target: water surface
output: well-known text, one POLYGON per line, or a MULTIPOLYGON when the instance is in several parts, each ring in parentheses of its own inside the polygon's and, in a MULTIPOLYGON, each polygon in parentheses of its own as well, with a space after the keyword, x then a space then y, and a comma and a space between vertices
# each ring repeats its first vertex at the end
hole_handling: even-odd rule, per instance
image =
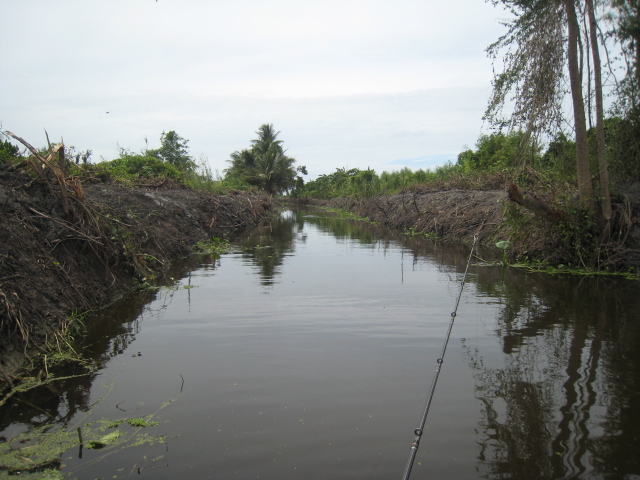
MULTIPOLYGON (((96 418, 122 419, 152 415, 158 425, 144 429, 157 441, 136 447, 78 451, 72 448, 63 457, 66 478, 128 478, 136 474, 155 479, 378 479, 401 478, 448 327, 469 252, 469 246, 451 246, 402 236, 378 227, 317 212, 289 211, 242 239, 241 247, 217 259, 201 259, 179 272, 169 286, 125 299, 96 322, 84 346, 103 366, 96 376, 65 384, 61 391, 32 394, 37 411, 15 407, 1 419, 5 438, 36 424, 54 421, 69 431, 96 418)), ((547 276, 473 264, 466 283, 411 478, 640 478, 640 357, 639 300, 636 283, 618 280, 547 276)))

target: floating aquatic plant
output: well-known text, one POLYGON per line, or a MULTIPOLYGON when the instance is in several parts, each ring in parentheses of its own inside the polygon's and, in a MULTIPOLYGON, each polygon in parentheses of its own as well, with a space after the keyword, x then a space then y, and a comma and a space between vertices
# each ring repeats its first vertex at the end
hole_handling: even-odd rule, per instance
POLYGON ((502 250, 502 266, 504 267, 508 266, 507 250, 511 244, 511 242, 507 240, 504 240, 496 242, 495 246, 500 249, 502 250))
POLYGON ((55 425, 49 424, 37 427, 0 443, 0 472, 4 471, 9 475, 18 475, 22 478, 35 479, 61 479, 65 477, 59 471, 63 466, 61 460, 66 451, 77 448, 81 451, 83 447, 90 449, 104 449, 105 454, 90 461, 98 462, 106 455, 110 455, 127 448, 164 442, 164 436, 141 432, 142 429, 159 425, 158 421, 153 420, 162 409, 174 402, 177 398, 173 398, 161 405, 155 413, 142 417, 116 419, 101 419, 84 423, 80 427, 66 429, 62 428, 56 430, 55 425))

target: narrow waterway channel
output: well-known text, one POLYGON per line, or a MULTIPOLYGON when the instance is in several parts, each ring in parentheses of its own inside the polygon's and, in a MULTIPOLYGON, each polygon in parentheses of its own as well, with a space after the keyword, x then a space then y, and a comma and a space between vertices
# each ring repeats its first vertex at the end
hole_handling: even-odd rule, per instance
MULTIPOLYGON (((287 211, 242 239, 240 247, 218 259, 202 259, 185 267, 171 285, 124 299, 95 322, 83 346, 101 364, 98 373, 30 394, 3 412, 0 434, 6 441, 36 425, 49 425, 47 432, 101 429, 102 448, 69 448, 61 457, 64 478, 239 479, 401 479, 455 303, 470 247, 449 246, 424 239, 414 239, 368 224, 317 211, 287 211)), ((510 268, 483 266, 475 260, 471 267, 411 478, 640 479, 640 300, 637 283, 625 280, 529 274, 510 268)))

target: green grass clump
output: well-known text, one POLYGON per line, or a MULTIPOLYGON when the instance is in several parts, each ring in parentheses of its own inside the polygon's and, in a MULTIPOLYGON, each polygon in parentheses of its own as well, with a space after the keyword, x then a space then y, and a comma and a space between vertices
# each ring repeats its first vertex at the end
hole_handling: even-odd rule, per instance
POLYGON ((218 256, 227 252, 233 248, 233 245, 229 242, 220 238, 216 237, 208 241, 200 241, 195 245, 194 252, 197 254, 202 254, 209 255, 218 256))

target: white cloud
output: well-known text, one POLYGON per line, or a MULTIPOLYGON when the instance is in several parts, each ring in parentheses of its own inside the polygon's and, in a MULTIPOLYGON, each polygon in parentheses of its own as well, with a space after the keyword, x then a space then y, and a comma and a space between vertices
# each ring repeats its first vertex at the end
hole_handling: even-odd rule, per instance
POLYGON ((154 147, 162 131, 175 130, 190 141, 192 155, 208 157, 213 169, 222 170, 230 152, 246 147, 261 123, 274 123, 291 154, 315 176, 346 166, 383 170, 424 164, 409 159, 454 159, 465 144, 473 144, 481 130, 481 114, 488 98, 491 67, 483 49, 502 32, 496 18, 504 15, 482 1, 441 2, 421 0, 330 0, 319 2, 292 0, 241 0, 227 1, 181 0, 88 2, 79 0, 0 2, 0 14, 11 19, 0 32, 0 42, 6 46, 0 66, 0 123, 35 144, 44 144, 44 131, 82 149, 91 148, 97 157, 114 158, 119 146, 136 150, 143 149, 145 136, 154 147))

